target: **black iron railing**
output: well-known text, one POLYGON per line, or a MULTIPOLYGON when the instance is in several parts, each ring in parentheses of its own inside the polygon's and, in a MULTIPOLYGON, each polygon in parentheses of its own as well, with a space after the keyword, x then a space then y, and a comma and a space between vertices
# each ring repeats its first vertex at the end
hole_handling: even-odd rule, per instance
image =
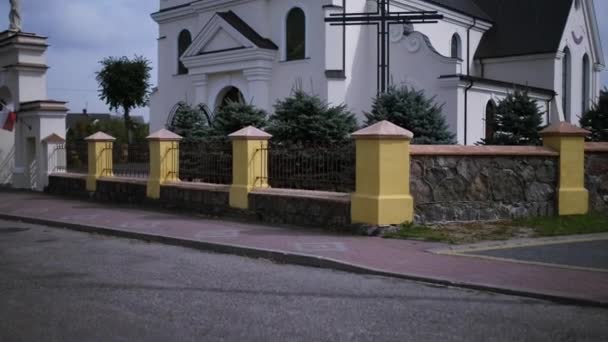
POLYGON ((66 149, 65 144, 57 144, 54 148, 49 157, 48 163, 53 167, 49 170, 52 172, 67 172, 66 149))
MULTIPOLYGON (((86 141, 69 141, 64 145, 60 145, 65 148, 65 171, 72 173, 88 173, 88 145, 86 141)), ((63 171, 62 169, 57 171, 63 171)))
POLYGON ((122 144, 113 144, 113 149, 111 154, 113 161, 113 172, 114 176, 123 177, 147 178, 149 174, 149 166, 150 160, 149 145, 146 141, 142 143, 122 144))
POLYGON ((262 175, 268 182, 271 187, 276 188, 301 189, 340 192, 352 192, 355 188, 355 149, 354 144, 350 144, 338 146, 320 146, 308 145, 285 147, 271 143, 267 149, 259 149, 263 159, 268 158, 268 175, 262 175))
POLYGON ((179 163, 179 173, 181 181, 210 183, 221 184, 232 184, 232 145, 227 142, 204 142, 202 143, 184 143, 180 144, 179 163))

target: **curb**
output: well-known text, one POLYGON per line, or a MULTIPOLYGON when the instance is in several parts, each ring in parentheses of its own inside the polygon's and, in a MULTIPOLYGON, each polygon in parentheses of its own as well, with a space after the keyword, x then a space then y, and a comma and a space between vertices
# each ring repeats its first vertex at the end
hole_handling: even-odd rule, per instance
POLYGON ((123 230, 109 227, 70 223, 61 221, 0 213, 0 219, 54 227, 89 233, 113 236, 188 248, 224 254, 236 255, 245 257, 267 259, 278 263, 323 268, 359 274, 389 277, 431 284, 482 291, 492 292, 501 294, 545 300, 561 304, 604 308, 608 308, 608 302, 514 289, 498 287, 490 285, 463 283, 440 278, 435 278, 391 272, 341 261, 334 259, 305 254, 295 253, 269 249, 262 249, 238 245, 224 244, 208 242, 144 233, 123 230))

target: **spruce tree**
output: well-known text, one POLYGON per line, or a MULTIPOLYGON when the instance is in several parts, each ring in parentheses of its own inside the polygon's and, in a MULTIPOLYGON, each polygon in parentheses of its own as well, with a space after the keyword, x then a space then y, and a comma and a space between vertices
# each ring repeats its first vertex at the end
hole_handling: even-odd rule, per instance
POLYGON ((200 105, 198 108, 194 108, 183 102, 179 102, 174 118, 169 130, 183 137, 182 143, 193 143, 202 141, 210 135, 210 129, 208 119, 200 105))
POLYGON ((332 106, 322 100, 318 96, 309 94, 300 89, 295 89, 290 97, 277 101, 274 107, 275 112, 269 121, 268 132, 273 135, 273 141, 284 145, 313 144, 328 146, 350 142, 349 135, 357 129, 357 123, 354 115, 344 105, 332 106))
POLYGON ((369 126, 383 120, 387 120, 397 125, 407 129, 414 133, 413 144, 456 144, 455 135, 449 131, 442 112, 442 107, 434 103, 434 98, 427 98, 422 90, 418 91, 414 89, 403 86, 401 87, 391 86, 386 93, 379 94, 373 101, 372 110, 370 113, 365 113, 366 119, 366 125, 369 126))
POLYGON ((498 104, 494 118, 486 123, 491 127, 494 133, 493 135, 482 140, 481 144, 490 145, 540 145, 541 143, 539 132, 543 123, 542 114, 535 100, 529 97, 527 90, 522 90, 516 89, 498 104))
POLYGON ((257 108, 253 105, 239 102, 230 102, 218 110, 211 126, 213 130, 213 134, 219 137, 224 137, 242 128, 249 126, 253 126, 260 129, 265 128, 267 121, 267 113, 263 110, 257 108))
POLYGON ((595 142, 608 141, 608 88, 604 88, 600 94, 599 102, 593 106, 593 108, 582 116, 580 120, 580 126, 591 131, 591 134, 588 139, 595 142))

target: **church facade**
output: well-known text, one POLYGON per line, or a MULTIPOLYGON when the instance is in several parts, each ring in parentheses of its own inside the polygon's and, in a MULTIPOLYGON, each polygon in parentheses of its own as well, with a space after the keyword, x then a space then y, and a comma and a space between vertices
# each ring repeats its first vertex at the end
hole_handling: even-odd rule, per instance
MULTIPOLYGON (((376 0, 160 0, 160 10, 151 16, 159 25, 158 52, 158 83, 150 98, 152 131, 170 125, 175 105, 182 100, 193 105, 204 104, 213 110, 229 99, 249 102, 272 113, 272 107, 276 100, 289 96, 294 87, 300 87, 334 104, 345 104, 362 119, 378 89, 377 77, 378 53, 376 28, 369 26, 330 26, 324 19, 335 13, 376 11, 376 0)), ((474 144, 490 133, 485 123, 499 101, 515 88, 526 88, 545 114, 545 122, 567 121, 578 124, 578 117, 597 100, 601 88, 600 74, 605 64, 592 0, 390 0, 390 11, 436 11, 444 17, 438 23, 429 24, 392 25, 389 31, 390 59, 389 75, 392 83, 421 89, 443 107, 444 116, 460 144, 474 144)))

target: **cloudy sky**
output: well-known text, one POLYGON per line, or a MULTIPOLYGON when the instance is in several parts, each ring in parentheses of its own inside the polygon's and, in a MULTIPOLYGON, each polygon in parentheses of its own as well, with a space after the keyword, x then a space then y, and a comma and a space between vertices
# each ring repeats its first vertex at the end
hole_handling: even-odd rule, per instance
MULTIPOLYGON (((48 74, 49 98, 68 101, 71 111, 80 111, 85 107, 90 112, 108 112, 107 106, 98 99, 97 86, 94 73, 99 69, 99 60, 107 56, 127 56, 140 55, 149 59, 155 69, 157 64, 156 49, 157 27, 149 15, 158 9, 159 0, 22 0, 22 6, 24 31, 37 33, 49 37, 48 63, 51 67, 48 74)), ((608 13, 608 0, 595 0, 603 43, 604 51, 608 61, 608 22, 602 14, 608 13)), ((8 27, 9 0, 0 0, 0 27, 8 27)), ((603 73, 603 83, 608 86, 608 71, 603 73)), ((146 116, 148 111, 144 108, 135 111, 146 116)), ((156 84, 156 71, 152 72, 152 81, 156 84)))

